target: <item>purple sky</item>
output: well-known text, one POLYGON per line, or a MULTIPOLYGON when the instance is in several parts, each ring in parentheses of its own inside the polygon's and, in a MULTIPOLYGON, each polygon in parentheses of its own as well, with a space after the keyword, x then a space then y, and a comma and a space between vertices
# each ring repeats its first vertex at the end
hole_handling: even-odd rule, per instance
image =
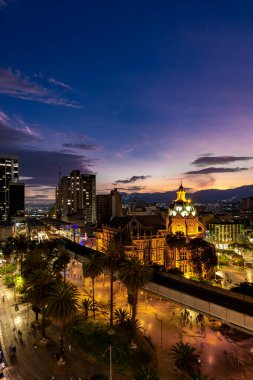
POLYGON ((72 169, 97 173, 97 188, 99 192, 106 192, 115 186, 129 192, 152 192, 176 189, 181 179, 185 186, 193 189, 216 188, 229 188, 252 183, 253 149, 253 106, 253 2, 244 0, 243 4, 238 1, 217 0, 139 1, 130 0, 126 2, 95 0, 91 2, 56 0, 0 0, 0 16, 1 56, 0 63, 0 152, 18 155, 20 159, 21 174, 26 184, 27 201, 43 201, 53 199, 60 166, 62 175, 68 175, 72 169))

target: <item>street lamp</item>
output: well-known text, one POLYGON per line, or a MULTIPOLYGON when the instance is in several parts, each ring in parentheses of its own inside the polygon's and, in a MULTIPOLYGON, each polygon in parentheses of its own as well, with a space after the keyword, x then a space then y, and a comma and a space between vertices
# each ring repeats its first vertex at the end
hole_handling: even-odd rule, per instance
POLYGON ((112 345, 110 345, 105 351, 103 355, 102 354, 103 358, 105 354, 108 350, 109 348, 109 357, 110 361, 109 374, 109 380, 112 380, 112 345))

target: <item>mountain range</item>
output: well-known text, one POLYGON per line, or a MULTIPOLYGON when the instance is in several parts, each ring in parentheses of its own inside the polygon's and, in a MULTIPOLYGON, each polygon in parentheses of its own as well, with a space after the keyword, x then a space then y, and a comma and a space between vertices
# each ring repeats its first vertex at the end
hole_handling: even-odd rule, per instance
MULTIPOLYGON (((209 189, 197 191, 192 193, 188 193, 188 197, 195 203, 199 203, 203 204, 209 203, 232 202, 239 202, 243 198, 249 197, 253 197, 253 185, 248 185, 230 189, 223 190, 215 189, 209 189)), ((169 205, 171 201, 176 199, 176 190, 172 191, 149 193, 130 193, 132 194, 125 193, 121 193, 123 198, 124 203, 128 203, 135 200, 139 200, 143 201, 148 204, 155 203, 169 205)))

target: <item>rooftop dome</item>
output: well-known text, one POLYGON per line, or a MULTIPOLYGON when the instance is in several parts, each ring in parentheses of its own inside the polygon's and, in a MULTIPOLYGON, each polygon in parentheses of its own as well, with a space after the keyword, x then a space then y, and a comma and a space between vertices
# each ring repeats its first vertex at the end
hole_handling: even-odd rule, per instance
POLYGON ((168 213, 169 211, 169 216, 175 216, 179 213, 182 217, 186 217, 190 215, 195 216, 196 216, 197 213, 195 208, 192 204, 190 199, 186 199, 186 193, 182 184, 182 182, 179 188, 178 187, 177 195, 177 199, 172 202, 169 208, 168 213))

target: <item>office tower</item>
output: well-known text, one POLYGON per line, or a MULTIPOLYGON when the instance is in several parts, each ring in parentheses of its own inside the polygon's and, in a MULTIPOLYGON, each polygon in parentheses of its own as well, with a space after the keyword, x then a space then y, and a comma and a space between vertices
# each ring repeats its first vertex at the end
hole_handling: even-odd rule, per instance
POLYGON ((102 195, 97 195, 97 221, 104 224, 108 222, 113 218, 117 216, 122 216, 122 198, 120 194, 116 188, 112 190, 110 194, 102 195))
POLYGON ((109 194, 100 194, 96 196, 96 204, 97 222, 99 223, 106 224, 110 221, 111 215, 110 199, 109 194))
POLYGON ((13 218, 18 217, 23 217, 25 216, 25 212, 24 195, 25 197, 24 190, 24 183, 23 183, 17 182, 19 183, 10 183, 9 186, 9 217, 13 218))
POLYGON ((11 156, 0 156, 0 219, 5 220, 11 217, 21 216, 24 215, 24 184, 19 183, 19 162, 17 157, 11 156))
POLYGON ((112 211, 112 218, 122 216, 122 198, 120 194, 116 188, 113 190, 112 190, 110 195, 112 211))
POLYGON ((58 186, 56 189, 56 200, 57 218, 69 221, 77 221, 84 224, 88 223, 93 225, 96 221, 96 176, 92 174, 80 174, 80 170, 73 170, 69 176, 65 176, 60 179, 58 186))

